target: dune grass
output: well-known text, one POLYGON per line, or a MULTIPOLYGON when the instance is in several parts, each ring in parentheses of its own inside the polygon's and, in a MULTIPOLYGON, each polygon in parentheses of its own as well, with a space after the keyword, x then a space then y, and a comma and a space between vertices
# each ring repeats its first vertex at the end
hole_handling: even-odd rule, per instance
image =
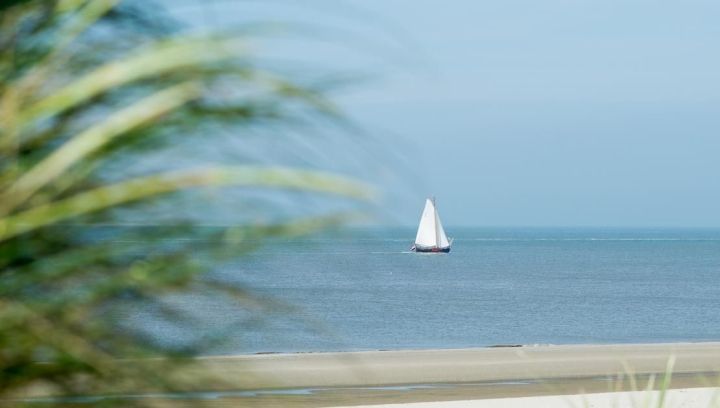
MULTIPOLYGON (((235 186, 331 195, 359 201, 370 201, 376 192, 364 183, 317 169, 279 167, 272 164, 272 156, 217 166, 210 161, 191 168, 178 168, 170 162, 167 169, 117 173, 117 163, 140 163, 176 146, 179 139, 213 144, 213 130, 231 128, 239 132, 246 125, 293 123, 294 118, 338 118, 338 111, 324 93, 283 74, 259 67, 257 54, 248 52, 252 37, 218 33, 200 36, 184 34, 179 26, 146 3, 108 0, 34 0, 3 2, 0 9, 0 173, 0 402, 41 388, 55 395, 76 395, 150 389, 176 392, 195 379, 179 379, 169 375, 177 365, 192 364, 187 358, 201 349, 202 343, 174 349, 105 318, 115 308, 137 301, 156 305, 165 318, 183 321, 183 311, 169 308, 162 301, 163 294, 191 290, 219 291, 234 298, 242 308, 251 305, 259 314, 275 305, 242 288, 197 279, 208 267, 196 259, 214 259, 241 254, 270 237, 304 234, 341 223, 348 218, 340 213, 307 214, 306 218, 272 220, 278 205, 271 202, 264 208, 271 222, 249 221, 242 225, 208 231, 195 228, 198 220, 182 216, 150 233, 121 228, 110 240, 88 237, 66 226, 123 223, 119 207, 141 212, 156 202, 180 203, 189 196, 177 193, 190 189, 235 186), (163 364, 118 364, 118 359, 138 359, 163 356, 163 364), (131 244, 116 247, 113 240, 124 240, 131 244)), ((141 399, 121 402, 121 406, 143 406, 149 403, 141 399)), ((116 404, 110 400, 97 405, 116 404)))

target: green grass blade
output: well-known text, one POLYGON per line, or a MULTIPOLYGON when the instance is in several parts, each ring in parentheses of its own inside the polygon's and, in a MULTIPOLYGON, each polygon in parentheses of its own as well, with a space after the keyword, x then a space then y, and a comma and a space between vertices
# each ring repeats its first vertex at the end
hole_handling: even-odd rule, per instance
POLYGON ((200 87, 194 83, 185 83, 157 92, 114 114, 98 124, 75 136, 39 163, 29 170, 3 194, 3 201, 0 205, 0 214, 6 214, 14 208, 21 204, 40 189, 52 181, 61 177, 69 168, 108 143, 116 137, 153 120, 184 104, 200 95, 200 87))
POLYGON ((347 178, 322 172, 275 167, 222 167, 197 170, 168 172, 134 179, 101 187, 81 193, 66 199, 38 206, 15 215, 0 218, 0 242, 23 233, 67 219, 150 197, 195 187, 212 186, 241 186, 274 188, 306 191, 339 195, 356 199, 367 200, 374 198, 375 192, 369 186, 347 178))
MULTIPOLYGON (((51 55, 56 55, 59 53, 82 33, 99 20, 104 15, 118 4, 120 0, 96 0, 88 2, 78 10, 77 15, 66 26, 62 28, 59 36, 51 55)), ((77 4, 73 5, 67 3, 55 8, 57 12, 66 12, 77 8, 77 4)))
POLYGON ((83 76, 35 103, 22 112, 18 120, 18 127, 26 126, 36 120, 60 113, 103 93, 134 81, 158 76, 176 70, 228 60, 238 56, 238 41, 207 38, 195 39, 182 38, 169 41, 159 42, 136 54, 120 60, 110 62, 83 76))
MULTIPOLYGON (((54 9, 55 18, 64 22, 54 36, 53 46, 49 53, 36 62, 31 70, 9 87, 12 91, 10 97, 16 99, 15 104, 23 105, 26 98, 36 92, 38 88, 47 83, 54 74, 55 70, 62 69, 62 65, 66 63, 70 54, 66 50, 73 41, 118 4, 119 0, 97 0, 93 1, 77 0, 59 2, 54 9)), ((8 144, 8 140, 0 140, 0 145, 8 144)))
POLYGON ((661 385, 657 406, 659 408, 663 408, 665 404, 666 393, 669 388, 671 381, 672 373, 676 359, 675 355, 671 355, 668 359, 664 376, 661 385))

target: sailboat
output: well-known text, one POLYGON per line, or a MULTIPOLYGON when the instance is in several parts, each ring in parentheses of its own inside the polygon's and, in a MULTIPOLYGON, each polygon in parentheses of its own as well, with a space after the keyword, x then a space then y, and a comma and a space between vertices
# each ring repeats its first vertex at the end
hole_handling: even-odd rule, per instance
POLYGON ((421 252, 440 252, 449 253, 453 241, 449 241, 442 226, 437 210, 434 197, 426 199, 425 206, 420 221, 415 241, 411 249, 412 251, 421 252))

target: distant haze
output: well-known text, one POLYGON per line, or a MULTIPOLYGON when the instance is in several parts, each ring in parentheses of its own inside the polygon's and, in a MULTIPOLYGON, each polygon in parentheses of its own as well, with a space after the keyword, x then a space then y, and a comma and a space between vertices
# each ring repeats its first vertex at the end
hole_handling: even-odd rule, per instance
MULTIPOLYGON (((382 183, 391 191, 409 191, 387 204, 394 223, 416 224, 426 194, 435 194, 444 225, 607 226, 720 226, 720 52, 720 1, 632 1, 530 0, 465 1, 358 0, 344 3, 315 2, 309 11, 285 1, 268 2, 259 17, 295 17, 311 24, 339 26, 367 35, 370 50, 386 36, 396 41, 398 62, 357 64, 359 71, 377 73, 380 81, 359 85, 360 89, 342 97, 343 106, 402 163, 400 175, 382 183)), ((321 48, 301 51, 320 53, 317 60, 338 62, 345 59, 321 48)), ((244 5, 218 2, 216 8, 243 9, 244 5)), ((232 17, 214 16, 225 21, 232 17)))

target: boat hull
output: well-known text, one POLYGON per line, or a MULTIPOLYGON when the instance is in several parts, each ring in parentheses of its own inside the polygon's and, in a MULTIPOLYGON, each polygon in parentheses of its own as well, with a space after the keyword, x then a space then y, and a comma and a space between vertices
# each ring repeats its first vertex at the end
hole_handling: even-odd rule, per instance
POLYGON ((412 250, 416 252, 425 253, 449 253, 451 248, 449 247, 441 248, 435 247, 429 248, 425 248, 414 246, 413 246, 412 250))

